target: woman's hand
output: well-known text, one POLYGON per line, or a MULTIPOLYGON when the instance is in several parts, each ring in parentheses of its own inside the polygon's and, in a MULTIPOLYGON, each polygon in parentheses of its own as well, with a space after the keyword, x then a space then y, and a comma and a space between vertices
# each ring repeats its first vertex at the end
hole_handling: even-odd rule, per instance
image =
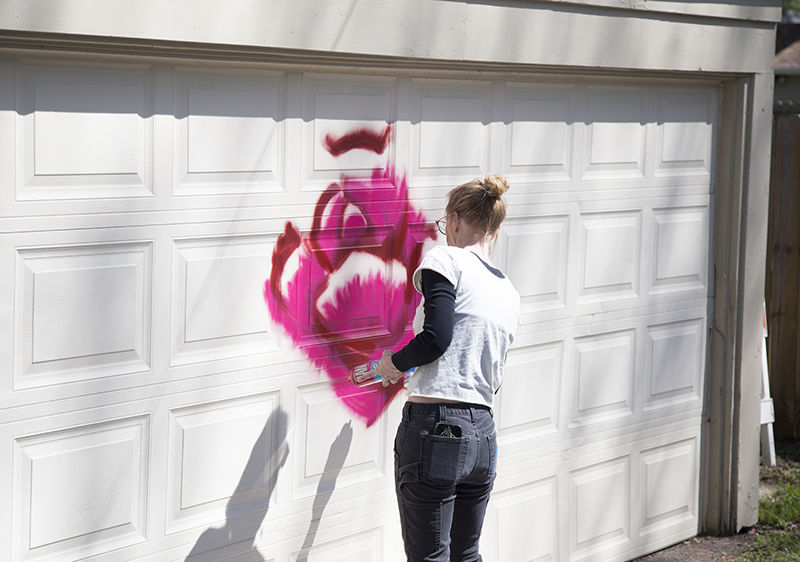
POLYGON ((376 368, 372 372, 373 376, 377 374, 381 376, 382 386, 387 387, 391 384, 395 384, 404 377, 404 373, 396 368, 391 360, 391 356, 393 355, 393 351, 389 350, 383 350, 382 359, 376 368))

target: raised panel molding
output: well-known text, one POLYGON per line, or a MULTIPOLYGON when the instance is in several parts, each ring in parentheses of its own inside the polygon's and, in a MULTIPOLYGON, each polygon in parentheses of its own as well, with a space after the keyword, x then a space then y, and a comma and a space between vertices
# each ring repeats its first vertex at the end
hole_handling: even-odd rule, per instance
POLYGON ((453 81, 412 79, 411 108, 412 134, 410 152, 410 163, 411 175, 414 182, 456 185, 475 177, 479 177, 488 172, 491 113, 491 83, 474 81, 453 81))
POLYGON ((635 381, 634 372, 636 334, 634 330, 623 331, 576 338, 571 400, 572 404, 571 425, 584 425, 631 415, 635 412, 633 399, 635 381))
POLYGON ((353 414, 344 408, 331 387, 343 384, 347 381, 328 381, 299 385, 297 394, 295 440, 294 487, 295 499, 312 496, 325 478, 335 478, 336 489, 360 485, 369 480, 380 479, 387 475, 386 461, 391 443, 385 414, 369 427, 359 422, 353 422, 353 414), (326 447, 318 447, 319 443, 330 444, 326 447))
POLYGON ((175 195, 219 195, 275 192, 284 191, 285 111, 285 80, 281 73, 248 72, 206 73, 185 69, 177 69, 175 79, 175 183, 173 190, 175 195))
POLYGON ((705 360, 705 323, 703 319, 691 319, 668 323, 648 326, 646 345, 646 398, 644 408, 648 410, 694 401, 700 401, 705 360))
POLYGON ((15 388, 26 388, 48 384, 58 384, 143 371, 150 368, 152 268, 152 242, 124 243, 17 249, 16 271, 17 279, 15 295, 17 304, 15 339, 15 388))
POLYGON ((709 208, 705 206, 694 207, 653 209, 653 233, 651 250, 650 295, 658 295, 690 291, 703 291, 707 289, 709 262, 709 208))
POLYGON ((697 471, 698 453, 698 443, 696 438, 682 441, 641 451, 640 482, 640 487, 644 500, 640 505, 641 530, 639 535, 645 536, 672 526, 696 519, 698 506, 698 480, 692 476, 697 471))
POLYGON ((106 552, 145 541, 147 516, 150 416, 144 415, 22 437, 15 439, 13 552, 18 560, 37 560, 41 558, 73 559, 106 552))
POLYGON ((383 170, 394 167, 396 159, 395 132, 392 128, 397 116, 397 78, 384 77, 349 76, 312 74, 304 76, 303 87, 303 146, 302 153, 303 179, 302 190, 307 191, 321 191, 332 183, 342 181, 345 175, 350 182, 360 178, 367 180, 372 188, 380 188, 380 183, 371 179, 375 170, 383 170))
POLYGON ((584 169, 582 180, 611 180, 645 178, 645 160, 647 152, 646 131, 647 119, 647 88, 589 87, 586 114, 587 131, 584 149, 584 169))
POLYGON ((70 67, 30 63, 18 63, 16 75, 17 85, 16 107, 19 123, 17 130, 17 200, 42 200, 85 199, 153 196, 153 103, 154 91, 152 70, 146 66, 131 66, 77 65, 70 67))
POLYGON ((495 524, 496 546, 496 561, 553 562, 560 560, 559 547, 563 531, 560 524, 558 479, 551 477, 513 488, 493 493, 489 511, 494 516, 488 520, 495 524))
MULTIPOLYGON (((234 518, 238 515, 259 514, 263 518, 271 504, 278 471, 285 461, 288 453, 287 432, 287 416, 280 408, 280 392, 274 391, 222 400, 193 404, 172 409, 170 413, 168 499, 168 533, 234 518)), ((236 528, 232 521, 227 521, 228 528, 236 528)))
POLYGON ((531 217, 510 217, 504 221, 498 242, 497 261, 512 281, 521 298, 521 306, 523 314, 536 312, 541 310, 564 309, 567 305, 567 283, 570 260, 569 234, 570 222, 568 214, 531 217))
POLYGON ((570 511, 569 528, 570 560, 579 560, 627 542, 631 540, 630 481, 631 474, 630 455, 574 470, 570 475, 569 503, 570 511))
POLYGON ((504 374, 503 383, 498 394, 497 423, 499 435, 503 442, 534 438, 543 434, 557 432, 560 414, 559 409, 562 386, 563 342, 526 347, 514 347, 509 352, 504 374))
POLYGON ((666 177, 697 176, 708 181, 712 175, 714 123, 717 117, 716 97, 712 91, 705 90, 670 88, 659 88, 657 92, 658 96, 658 131, 656 145, 656 158, 655 177, 666 177))
POLYGON ((269 277, 272 252, 277 235, 242 235, 178 239, 174 241, 173 262, 172 339, 172 364, 177 365, 256 354, 277 350, 281 334, 271 332, 269 318, 263 296, 264 283, 269 277))
POLYGON ((506 160, 504 164, 505 173, 512 182, 570 181, 574 156, 574 125, 575 121, 574 88, 569 86, 532 85, 509 83, 507 87, 506 107, 505 156, 506 160))
POLYGON ((588 213, 581 216, 581 243, 578 305, 590 304, 623 299, 633 299, 639 297, 639 282, 641 267, 641 211, 622 212, 588 213))

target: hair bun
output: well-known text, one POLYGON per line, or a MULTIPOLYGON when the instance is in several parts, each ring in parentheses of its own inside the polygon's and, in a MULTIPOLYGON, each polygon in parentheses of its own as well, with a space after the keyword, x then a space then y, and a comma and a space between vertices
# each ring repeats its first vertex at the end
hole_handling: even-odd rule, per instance
POLYGON ((509 184, 506 178, 494 175, 487 175, 481 182, 481 184, 487 192, 490 197, 499 198, 510 188, 509 184))

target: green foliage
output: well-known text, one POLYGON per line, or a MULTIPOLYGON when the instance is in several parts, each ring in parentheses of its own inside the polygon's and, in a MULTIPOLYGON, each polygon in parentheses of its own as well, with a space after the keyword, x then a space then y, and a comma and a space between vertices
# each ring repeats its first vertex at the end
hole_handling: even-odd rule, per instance
POLYGON ((796 16, 800 16, 800 0, 783 0, 783 11, 792 10, 796 16))

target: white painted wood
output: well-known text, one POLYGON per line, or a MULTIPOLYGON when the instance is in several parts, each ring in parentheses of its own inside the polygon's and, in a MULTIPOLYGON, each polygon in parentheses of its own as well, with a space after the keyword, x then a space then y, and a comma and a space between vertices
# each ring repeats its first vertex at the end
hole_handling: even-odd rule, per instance
POLYGON ((216 195, 231 193, 273 192, 282 190, 284 134, 284 76, 277 73, 219 72, 211 73, 185 68, 177 69, 175 77, 175 109, 177 118, 173 122, 174 134, 177 141, 174 149, 176 177, 172 192, 177 195, 216 195))
POLYGON ((717 72, 762 72, 769 68, 774 54, 774 24, 781 19, 780 3, 769 0, 720 3, 716 2, 616 0, 562 0, 537 4, 442 2, 435 0, 411 0, 400 3, 384 0, 366 3, 338 0, 323 3, 288 3, 277 0, 235 0, 222 6, 212 3, 187 9, 179 2, 144 0, 135 6, 114 4, 111 8, 98 0, 72 0, 69 11, 49 2, 32 7, 26 0, 6 0, 0 7, 0 29, 30 34, 72 34, 107 40, 122 38, 146 42, 172 41, 184 45, 194 43, 230 50, 276 49, 338 55, 343 54, 425 59, 449 63, 454 60, 480 61, 580 68, 615 68, 717 72))
POLYGON ((764 301, 763 312, 763 334, 761 354, 762 374, 761 415, 761 449, 762 463, 773 468, 777 463, 773 428, 773 424, 775 420, 773 399, 771 397, 769 380, 767 350, 767 343, 768 329, 766 311, 766 305, 764 301))
POLYGON ((102 197, 149 197, 153 194, 151 137, 152 133, 152 74, 143 66, 130 66, 122 70, 106 65, 78 66, 65 72, 57 66, 42 63, 24 64, 16 72, 17 145, 25 149, 17 151, 16 200, 33 200, 92 199, 102 197))
POLYGON ((15 389, 144 371, 150 367, 152 243, 142 241, 128 244, 100 244, 57 247, 18 249, 16 255, 16 288, 17 320, 20 330, 16 332, 15 389))
POLYGON ((49 556, 65 560, 93 554, 99 554, 145 541, 148 503, 149 417, 144 414, 133 418, 107 420, 89 425, 62 428, 15 439, 14 498, 5 509, 13 509, 15 523, 11 529, 11 556, 16 560, 49 556))
MULTIPOLYGON (((492 171, 510 177, 509 210, 494 256, 521 292, 523 318, 497 401, 499 476, 485 526, 482 552, 486 561, 626 560, 695 535, 699 527, 700 441, 706 374, 710 256, 719 94, 716 84, 658 82, 615 84, 542 75, 527 83, 518 76, 433 79, 401 73, 317 73, 225 65, 184 66, 17 60, 0 65, 0 123, 12 124, 13 134, 0 127, 0 145, 15 148, 9 169, 0 169, 4 210, 0 232, 2 329, 8 334, 0 357, 0 494, 14 499, 0 514, 0 544, 9 545, 8 560, 200 560, 400 560, 402 552, 393 487, 392 440, 399 418, 399 397, 370 425, 345 405, 347 394, 309 359, 310 348, 323 344, 307 334, 296 341, 269 314, 263 298, 279 239, 289 222, 308 238, 319 198, 328 186, 354 181, 362 194, 392 194, 396 183, 408 183, 410 203, 430 221, 441 216, 447 191, 454 185, 492 171), (354 130, 388 134, 385 151, 358 148, 335 155, 325 146, 354 130), (99 123, 117 156, 107 160, 89 132, 99 123), (81 155, 75 160, 59 149, 72 136, 81 155), (46 92, 36 100, 9 94, 37 92, 46 92), (392 169, 373 182, 371 173, 392 169), (102 492, 85 493, 91 482, 102 492)), ((386 332, 391 300, 387 298, 331 328, 339 339, 386 332)), ((393 262, 374 270, 388 279, 402 279, 403 264, 393 262)), ((342 276, 368 262, 353 251, 342 276)), ((357 221, 361 210, 351 203, 340 214, 357 221)), ((430 246, 421 227, 409 235, 430 246)), ((321 294, 330 303, 338 285, 321 294)))

